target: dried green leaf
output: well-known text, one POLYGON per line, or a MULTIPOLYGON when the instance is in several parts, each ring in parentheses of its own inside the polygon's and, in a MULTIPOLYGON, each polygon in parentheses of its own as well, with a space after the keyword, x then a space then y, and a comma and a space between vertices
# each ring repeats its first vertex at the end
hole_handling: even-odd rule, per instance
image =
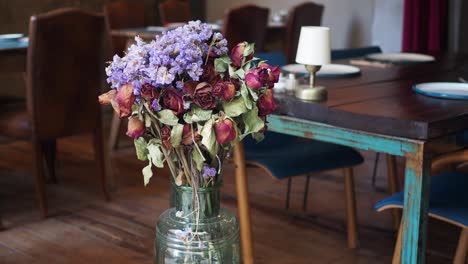
POLYGON ((265 125, 263 120, 258 116, 258 110, 257 106, 254 106, 253 108, 244 115, 243 114, 243 119, 245 126, 244 134, 246 135, 252 133, 260 131, 264 126, 265 125))
POLYGON ((134 143, 136 151, 137 157, 139 160, 144 161, 148 159, 147 156, 148 155, 147 144, 146 140, 142 137, 138 137, 140 138, 134 139, 134 143))
POLYGON ((192 150, 192 158, 195 163, 198 170, 201 171, 204 163, 205 159, 197 149, 197 148, 194 147, 192 150))
POLYGON ((150 160, 149 164, 142 169, 142 173, 144 177, 144 184, 146 187, 152 177, 153 175, 152 168, 152 164, 150 160))
POLYGON ((214 123, 213 119, 209 119, 204 125, 200 132, 202 139, 201 143, 205 146, 208 151, 211 155, 213 158, 217 153, 218 145, 216 141, 216 137, 214 129, 214 123))
POLYGON ((244 104, 244 99, 240 97, 237 98, 229 102, 224 103, 223 108, 226 115, 230 117, 236 117, 248 111, 248 110, 245 103, 244 104))
POLYGON ((182 134, 184 125, 180 124, 178 124, 173 127, 172 126, 171 135, 171 145, 175 148, 179 146, 181 142, 182 138, 182 134))
POLYGON ((213 110, 204 110, 197 106, 193 105, 192 106, 191 111, 185 114, 184 114, 183 118, 185 122, 190 124, 193 123, 204 121, 208 120, 212 115, 213 110))
POLYGON ((148 157, 149 156, 151 161, 156 167, 163 168, 164 164, 163 166, 164 157, 163 153, 159 145, 149 144, 147 147, 149 153, 148 157))
POLYGON ((250 98, 248 89, 244 82, 242 85, 240 91, 242 97, 244 101, 245 105, 248 110, 251 110, 253 105, 251 98, 250 98))
POLYGON ((174 126, 178 123, 179 119, 178 118, 172 111, 173 110, 165 109, 158 112, 157 113, 158 119, 159 119, 161 123, 172 126, 174 126))

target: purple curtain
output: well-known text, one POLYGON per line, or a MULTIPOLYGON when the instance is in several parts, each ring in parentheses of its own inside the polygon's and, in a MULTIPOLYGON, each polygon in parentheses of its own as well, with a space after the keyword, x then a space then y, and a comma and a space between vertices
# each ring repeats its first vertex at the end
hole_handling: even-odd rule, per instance
POLYGON ((403 37, 402 50, 405 52, 438 52, 444 49, 447 37, 446 38, 447 28, 447 0, 405 0, 404 5, 403 37))

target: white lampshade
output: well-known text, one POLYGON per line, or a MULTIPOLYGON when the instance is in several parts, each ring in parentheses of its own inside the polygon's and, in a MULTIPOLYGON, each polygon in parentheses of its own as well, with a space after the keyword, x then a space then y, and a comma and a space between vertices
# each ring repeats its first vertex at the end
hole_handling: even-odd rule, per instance
POLYGON ((326 27, 303 26, 301 29, 296 56, 296 62, 300 64, 309 65, 314 65, 318 66, 330 63, 330 29, 326 27))

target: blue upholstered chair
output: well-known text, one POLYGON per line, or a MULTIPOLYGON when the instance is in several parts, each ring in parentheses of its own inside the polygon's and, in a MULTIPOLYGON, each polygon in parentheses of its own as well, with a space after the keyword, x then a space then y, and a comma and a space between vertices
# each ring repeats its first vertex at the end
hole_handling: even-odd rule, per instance
MULTIPOLYGON (((270 132, 266 132, 266 136, 264 141, 257 143, 249 137, 244 141, 246 164, 261 168, 268 174, 276 179, 288 179, 285 206, 287 211, 289 208, 292 177, 306 175, 306 181, 302 205, 303 212, 307 210, 307 201, 309 188, 310 174, 317 172, 336 169, 344 169, 346 201, 348 237, 348 247, 353 248, 357 247, 357 227, 355 198, 352 167, 362 163, 363 159, 359 152, 351 148, 335 144, 311 140, 304 140, 291 136, 270 132)), ((255 56, 267 61, 271 65, 285 65, 287 62, 286 57, 280 52, 272 53, 256 53, 255 56)), ((347 51, 348 57, 362 56, 364 49, 352 49, 347 51)), ((343 49, 337 53, 341 59, 345 57, 346 53, 343 49)), ((367 49, 370 52, 374 52, 375 48, 367 49)))
POLYGON ((368 47, 364 47, 349 49, 336 49, 331 51, 331 56, 332 60, 337 60, 353 58, 359 57, 363 57, 369 54, 374 53, 381 53, 382 51, 380 47, 378 46, 370 46, 368 47))
MULTIPOLYGON (((457 226, 461 228, 461 233, 453 264, 463 264, 468 260, 467 256, 468 248, 468 173, 456 171, 449 171, 432 177, 430 187, 429 216, 434 218, 457 226)), ((440 170, 439 168, 447 165, 447 163, 460 163, 468 161, 468 149, 443 156, 439 159, 434 160, 432 165, 433 171, 440 170)), ((389 197, 381 201, 375 206, 376 210, 381 211, 392 208, 403 208, 404 200, 404 194, 400 192, 389 197)), ((400 263, 401 259, 402 228, 400 225, 397 241, 395 248, 393 263, 400 263)))

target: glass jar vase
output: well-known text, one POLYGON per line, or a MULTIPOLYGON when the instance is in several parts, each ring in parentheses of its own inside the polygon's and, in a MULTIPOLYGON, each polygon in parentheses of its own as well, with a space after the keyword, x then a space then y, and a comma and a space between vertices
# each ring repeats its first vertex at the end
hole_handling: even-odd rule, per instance
POLYGON ((194 193, 191 187, 172 184, 171 197, 171 204, 174 208, 169 209, 162 213, 157 223, 156 229, 155 252, 155 263, 160 264, 178 264, 182 263, 199 264, 236 264, 240 262, 239 226, 236 217, 228 211, 220 208, 220 186, 200 188, 194 193))

